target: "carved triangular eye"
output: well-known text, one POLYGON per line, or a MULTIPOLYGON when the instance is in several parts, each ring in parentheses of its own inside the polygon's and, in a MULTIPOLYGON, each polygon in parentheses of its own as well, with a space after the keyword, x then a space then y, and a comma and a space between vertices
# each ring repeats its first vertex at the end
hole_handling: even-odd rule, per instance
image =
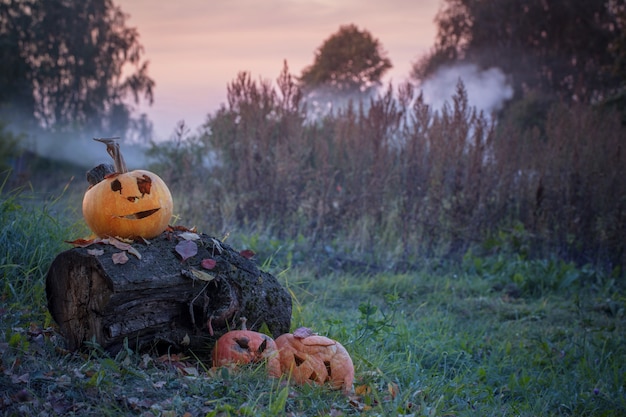
POLYGON ((299 366, 306 361, 302 358, 296 355, 294 355, 294 361, 296 365, 297 366, 299 366))
POLYGON ((249 349, 249 339, 244 337, 243 338, 235 339, 235 341, 237 344, 241 349, 249 349))
POLYGON ((142 197, 146 194, 150 194, 152 182, 152 180, 149 176, 144 174, 141 178, 137 178, 136 181, 137 181, 138 189, 142 195, 142 197))
POLYGON ((122 190, 122 185, 120 181, 117 179, 115 179, 115 180, 111 182, 111 190, 114 192, 120 192, 120 195, 122 190))
POLYGON ((328 376, 328 379, 330 379, 331 375, 331 365, 329 361, 324 361, 324 364, 326 368, 328 376))
POLYGON ((267 339, 264 339, 262 343, 260 345, 258 349, 258 353, 260 354, 264 352, 267 346, 267 339))

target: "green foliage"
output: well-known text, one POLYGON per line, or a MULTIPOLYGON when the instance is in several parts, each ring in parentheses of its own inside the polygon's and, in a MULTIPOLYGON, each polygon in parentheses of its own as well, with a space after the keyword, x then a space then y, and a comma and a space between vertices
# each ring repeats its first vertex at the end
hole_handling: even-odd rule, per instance
POLYGON ((137 30, 125 25, 126 14, 110 0, 70 1, 59 1, 9 0, 0 4, 0 42, 3 46, 0 58, 0 103, 15 120, 25 112, 46 128, 65 129, 78 126, 96 129, 102 133, 126 131, 130 125, 130 108, 125 101, 129 96, 138 101, 142 93, 151 103, 154 81, 147 76, 148 62, 140 62, 143 51, 137 30), (135 68, 133 72, 126 76, 121 70, 129 65, 135 68))
POLYGON ((27 306, 35 307, 45 305, 45 288, 44 280, 47 269, 54 256, 68 245, 62 243, 70 236, 71 216, 60 219, 54 209, 60 198, 42 204, 35 193, 29 194, 26 190, 20 189, 9 191, 5 190, 7 176, 4 183, 0 188, 0 250, 0 297, 6 305, 14 307, 27 306))
MULTIPOLYGON (((37 414, 52 407, 57 413, 88 415, 125 415, 134 414, 230 416, 319 415, 419 415, 498 416, 623 415, 626 411, 623 393, 626 371, 625 322, 626 299, 615 278, 589 266, 582 268, 557 260, 536 261, 502 253, 487 258, 467 253, 464 266, 426 267, 409 273, 345 274, 318 275, 312 268, 294 267, 278 275, 295 299, 293 327, 304 325, 340 341, 351 355, 356 369, 355 392, 348 397, 327 387, 288 385, 284 379, 268 379, 264 365, 210 369, 210 358, 195 352, 161 354, 131 351, 127 344, 113 358, 94 342, 87 343, 85 352, 72 354, 62 351, 62 338, 45 325, 45 302, 31 297, 43 283, 36 279, 25 279, 22 291, 3 295, 5 303, 0 318, 0 358, 3 369, 0 384, 7 389, 0 394, 0 410, 5 414, 37 414), (517 273, 529 283, 517 297, 512 297, 495 284, 513 282, 517 273)), ((31 234, 46 242, 41 251, 41 261, 30 267, 40 276, 57 250, 61 222, 48 210, 28 210, 14 194, 2 194, 2 222, 23 230, 14 231, 10 242, 32 251, 31 234)), ((280 242, 258 235, 251 244, 267 254, 263 247, 281 247, 280 242)), ((25 277, 13 269, 2 269, 14 279, 25 277)), ((277 269, 286 267, 279 256, 271 261, 277 269)), ((516 239, 503 232, 500 240, 516 239)), ((1 240, 4 255, 9 242, 1 240)))
POLYGON ((413 412, 417 415, 561 415, 565 412, 590 415, 601 412, 616 416, 626 405, 618 392, 625 379, 615 373, 625 369, 618 361, 605 362, 609 355, 625 355, 626 351, 619 344, 619 327, 624 319, 623 311, 615 316, 599 315, 596 304, 612 291, 590 290, 593 280, 605 280, 589 269, 579 270, 570 265, 556 264, 546 269, 554 276, 579 276, 578 280, 568 283, 562 280, 559 288, 546 286, 541 294, 524 293, 520 298, 509 298, 504 291, 493 289, 493 282, 506 281, 513 270, 535 271, 538 279, 546 270, 538 270, 534 261, 508 260, 503 257, 500 269, 461 271, 454 269, 438 272, 417 272, 407 277, 395 275, 325 277, 321 280, 313 277, 297 291, 305 311, 305 321, 324 320, 323 332, 344 341, 357 366, 357 386, 368 388, 359 399, 375 413, 413 412), (351 315, 354 293, 362 302, 351 315), (604 384, 609 380, 613 390, 606 392, 604 384), (395 385, 395 399, 389 394, 395 385))
POLYGON ((516 298, 521 296, 540 297, 553 292, 557 292, 561 294, 568 294, 575 293, 581 286, 588 285, 594 282, 595 275, 590 267, 578 268, 573 264, 554 259, 545 259, 525 260, 522 256, 510 255, 501 255, 484 258, 480 257, 474 257, 469 253, 465 255, 464 263, 470 272, 479 274, 492 283, 494 289, 505 290, 511 295, 516 298))
POLYGON ((613 2, 578 0, 559 0, 547 2, 539 0, 504 0, 485 2, 466 0, 446 0, 436 19, 438 31, 434 48, 430 53, 415 64, 413 74, 415 78, 422 80, 435 73, 439 68, 465 62, 475 63, 482 68, 499 67, 510 77, 517 97, 521 97, 530 90, 567 98, 572 101, 592 103, 604 97, 623 85, 624 79, 620 64, 623 60, 623 48, 618 47, 623 43, 624 1, 613 2))
POLYGON ((366 30, 359 30, 357 26, 351 25, 341 26, 338 32, 329 37, 316 52, 314 63, 303 70, 299 80, 304 91, 309 91, 325 87, 337 92, 359 91, 364 92, 379 85, 384 73, 392 67, 391 61, 385 57, 380 42, 376 39, 366 30))

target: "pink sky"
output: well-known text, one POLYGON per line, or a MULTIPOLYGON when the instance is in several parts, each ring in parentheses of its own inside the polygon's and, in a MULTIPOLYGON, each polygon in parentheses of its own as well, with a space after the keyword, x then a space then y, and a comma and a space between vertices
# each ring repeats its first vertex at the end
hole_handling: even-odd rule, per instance
POLYGON ((249 71, 255 80, 261 78, 274 81, 282 70, 283 60, 287 60, 291 73, 296 75, 313 62, 315 50, 342 25, 353 23, 361 29, 367 30, 380 41, 394 67, 385 79, 396 85, 406 80, 413 63, 433 45, 435 34, 434 18, 441 4, 440 0, 290 0, 182 0, 163 2, 151 0, 113 0, 129 17, 127 25, 138 29, 145 52, 144 58, 150 61, 149 74, 156 82, 155 101, 152 107, 142 106, 140 110, 146 112, 155 124, 155 140, 169 139, 178 120, 184 119, 194 132, 204 121, 207 115, 215 112, 226 99, 226 86, 241 71, 249 71))

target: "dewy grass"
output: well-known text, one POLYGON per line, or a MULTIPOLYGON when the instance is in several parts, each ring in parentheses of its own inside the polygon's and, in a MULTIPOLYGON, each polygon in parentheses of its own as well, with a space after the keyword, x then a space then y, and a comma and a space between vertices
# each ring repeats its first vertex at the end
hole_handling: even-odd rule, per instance
MULTIPOLYGON (((10 304, 16 303, 30 306, 45 305, 44 285, 43 280, 49 264, 60 250, 69 246, 63 242, 70 238, 69 232, 72 225, 71 214, 52 214, 52 210, 59 202, 63 195, 57 197, 50 201, 42 201, 33 190, 27 189, 5 190, 6 180, 0 187, 0 260, 0 279, 1 297, 4 302, 10 304)), ((73 226, 74 231, 81 228, 73 226)))
MULTIPOLYGON (((480 275, 457 271, 449 274, 381 275, 311 278, 308 286, 301 282, 303 309, 310 309, 308 320, 315 319, 324 333, 343 339, 357 360, 357 379, 381 397, 364 396, 380 412, 390 412, 390 406, 418 409, 425 415, 572 415, 619 415, 626 405, 623 394, 626 368, 623 362, 626 349, 620 345, 624 335, 624 303, 622 299, 617 315, 598 313, 598 304, 606 294, 570 287, 568 294, 558 295, 554 289, 544 291, 542 297, 516 297, 495 289, 480 275), (606 384, 611 385, 611 395, 606 391, 606 384), (587 300, 580 306, 581 296, 587 300)), ((571 266, 564 265, 565 273, 571 266)))
POLYGON ((251 243, 259 253, 269 254, 258 262, 271 268, 294 298, 293 327, 305 326, 340 341, 352 356, 356 370, 355 391, 350 397, 326 387, 289 385, 287 379, 269 380, 263 366, 211 369, 210 358, 200 352, 159 354, 125 349, 113 358, 91 343, 82 354, 63 351, 63 342, 46 315, 43 278, 50 262, 64 246, 62 241, 80 235, 44 207, 23 204, 12 194, 4 195, 0 205, 2 220, 2 301, 0 323, 0 412, 4 415, 93 415, 116 416, 134 414, 146 416, 188 415, 213 416, 331 415, 498 416, 616 416, 626 414, 626 321, 624 289, 611 277, 595 270, 553 260, 541 261, 501 255, 484 259, 468 253, 463 264, 441 263, 410 272, 325 273, 293 260, 310 256, 297 244, 257 236, 251 243), (284 247, 291 255, 278 255, 284 247))

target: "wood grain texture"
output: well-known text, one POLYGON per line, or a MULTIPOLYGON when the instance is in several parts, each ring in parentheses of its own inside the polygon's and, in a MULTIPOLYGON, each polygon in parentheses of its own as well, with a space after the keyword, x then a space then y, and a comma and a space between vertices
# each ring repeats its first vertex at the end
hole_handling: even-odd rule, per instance
POLYGON ((52 263, 46 277, 46 289, 49 309, 67 343, 67 349, 78 350, 85 341, 94 340, 106 350, 115 353, 123 347, 126 339, 130 348, 141 349, 163 343, 179 349, 200 347, 213 343, 222 334, 231 329, 239 327, 239 318, 246 317, 250 330, 257 330, 265 323, 274 337, 289 331, 292 307, 290 295, 271 274, 259 270, 253 261, 242 256, 228 245, 207 235, 200 235, 197 254, 183 262, 175 250, 176 244, 182 240, 180 233, 167 231, 147 244, 134 242, 133 246, 141 255, 141 260, 129 253, 126 264, 115 264, 111 256, 121 250, 106 244, 93 245, 88 248, 76 248, 60 253, 52 263), (208 258, 216 260, 215 267, 209 270, 201 268, 201 261, 208 258), (88 253, 88 249, 103 249, 103 253, 97 256, 88 253), (194 272, 201 271, 203 279, 198 279, 194 272))

